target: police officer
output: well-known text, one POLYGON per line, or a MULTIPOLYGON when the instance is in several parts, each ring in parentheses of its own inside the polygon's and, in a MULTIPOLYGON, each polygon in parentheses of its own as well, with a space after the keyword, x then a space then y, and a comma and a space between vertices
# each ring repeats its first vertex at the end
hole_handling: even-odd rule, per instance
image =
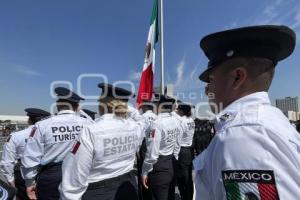
POLYGON ((54 199, 59 199, 58 187, 61 180, 61 164, 67 153, 72 147, 74 141, 81 132, 83 126, 90 124, 86 119, 76 115, 76 112, 79 106, 79 101, 84 99, 66 88, 60 87, 54 89, 58 97, 57 106, 58 114, 35 124, 28 139, 22 159, 22 164, 25 168, 24 173, 24 177, 26 182, 28 198, 33 199, 39 199, 43 200, 54 199), (40 170, 35 184, 35 182, 38 166, 40 170), (35 192, 37 188, 37 196, 35 192))
POLYGON ((212 110, 216 113, 215 126, 217 132, 207 149, 198 156, 194 162, 196 173, 196 200, 209 199, 221 200, 238 199, 281 199, 296 200, 300 198, 299 192, 300 178, 300 139, 299 135, 279 109, 272 106, 267 93, 272 81, 276 64, 290 55, 294 51, 296 35, 291 29, 285 26, 264 25, 234 29, 208 35, 202 39, 200 45, 209 60, 208 68, 200 76, 200 80, 207 82, 207 93, 213 93, 215 98, 209 98, 212 110))
MULTIPOLYGON (((152 126, 153 128, 153 122, 157 119, 157 115, 154 112, 155 109, 157 111, 154 98, 153 100, 144 100, 140 107, 143 114, 142 114, 145 119, 147 119, 147 122, 150 123, 148 127, 149 127, 146 131, 146 136, 150 134, 151 128, 152 126)), ((141 172, 142 170, 143 161, 144 161, 147 150, 146 140, 147 138, 145 137, 143 141, 139 152, 138 167, 139 177, 140 175, 139 180, 142 180, 141 172)), ((139 186, 141 190, 141 197, 140 198, 144 200, 150 200, 152 199, 152 195, 150 190, 145 188, 143 185, 144 184, 139 185, 139 186)))
POLYGON ((191 111, 192 105, 185 103, 179 103, 177 110, 177 114, 182 117, 181 124, 182 128, 183 126, 183 133, 182 138, 180 143, 181 147, 179 154, 178 161, 177 177, 177 181, 181 198, 181 200, 192 200, 193 198, 193 191, 192 168, 192 161, 194 158, 194 150, 192 146, 193 142, 193 138, 195 130, 195 124, 193 118, 190 116, 192 115, 191 111))
POLYGON ((175 188, 174 182, 175 176, 174 172, 175 164, 175 159, 178 159, 178 154, 180 150, 180 143, 182 135, 182 128, 180 122, 171 114, 175 101, 174 99, 164 95, 161 95, 158 101, 158 107, 159 113, 157 118, 153 125, 153 130, 149 133, 147 141, 147 149, 146 156, 144 161, 142 170, 143 180, 143 184, 146 188, 150 188, 153 196, 153 199, 158 200, 165 200, 174 198, 175 188))
POLYGON ((29 127, 25 129, 11 134, 6 142, 3 147, 2 158, 0 164, 2 174, 4 175, 10 185, 17 188, 17 198, 24 200, 28 199, 26 192, 25 182, 21 175, 20 168, 21 162, 20 164, 20 159, 22 158, 26 142, 30 134, 34 124, 39 121, 51 115, 49 112, 36 108, 28 108, 24 110, 27 112, 28 120, 29 127))
POLYGON ((136 109, 128 109, 127 103, 129 99, 133 94, 129 91, 122 88, 116 87, 106 83, 101 83, 97 86, 102 89, 102 93, 100 97, 99 113, 102 117, 96 123, 83 129, 82 134, 74 146, 70 153, 63 162, 63 179, 60 188, 61 200, 74 200, 81 199, 92 200, 96 199, 107 200, 119 200, 127 199, 133 200, 138 199, 136 176, 135 172, 133 171, 136 154, 145 135, 146 122, 136 109))

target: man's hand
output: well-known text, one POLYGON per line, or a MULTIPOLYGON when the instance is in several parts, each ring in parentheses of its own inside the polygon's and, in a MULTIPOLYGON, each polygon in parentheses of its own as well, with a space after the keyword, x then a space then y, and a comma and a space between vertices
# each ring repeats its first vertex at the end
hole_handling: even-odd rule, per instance
POLYGON ((36 191, 36 185, 34 184, 30 186, 29 185, 26 189, 27 195, 28 196, 30 200, 37 200, 36 191))
POLYGON ((143 176, 142 178, 142 182, 145 188, 148 189, 149 188, 148 185, 148 176, 143 176))
POLYGON ((8 182, 8 183, 10 186, 15 188, 15 181, 10 181, 12 182, 8 182))

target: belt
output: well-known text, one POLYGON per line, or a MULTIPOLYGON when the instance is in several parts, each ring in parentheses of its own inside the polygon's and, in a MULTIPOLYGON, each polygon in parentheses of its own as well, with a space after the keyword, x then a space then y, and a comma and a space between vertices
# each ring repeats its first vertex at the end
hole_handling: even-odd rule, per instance
POLYGON ((62 162, 54 163, 56 162, 51 162, 45 165, 42 165, 41 167, 41 171, 43 171, 49 169, 53 167, 61 166, 62 164, 62 162))
POLYGON ((181 146, 181 149, 191 149, 193 147, 191 146, 181 146))
POLYGON ((170 159, 174 157, 174 155, 172 154, 168 155, 159 155, 158 159, 170 159))
POLYGON ((90 183, 87 189, 87 190, 91 190, 100 188, 112 186, 113 185, 125 181, 123 180, 127 180, 136 176, 136 172, 132 170, 132 171, 129 172, 124 174, 117 177, 112 178, 103 180, 98 182, 90 183))

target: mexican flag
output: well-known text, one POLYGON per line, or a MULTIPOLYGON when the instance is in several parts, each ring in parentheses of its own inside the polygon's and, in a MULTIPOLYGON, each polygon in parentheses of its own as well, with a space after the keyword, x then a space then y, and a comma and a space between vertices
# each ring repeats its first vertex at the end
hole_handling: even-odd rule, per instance
POLYGON ((273 171, 267 170, 237 170, 233 171, 223 171, 223 180, 226 192, 227 200, 279 200, 278 192, 277 191, 276 184, 274 176, 273 171))
POLYGON ((154 1, 150 23, 150 27, 147 40, 145 52, 145 57, 144 61, 143 70, 141 76, 138 94, 137 99, 137 104, 140 105, 143 101, 144 100, 151 100, 152 96, 153 89, 153 85, 155 64, 155 46, 158 41, 159 32, 158 25, 158 0, 154 1))

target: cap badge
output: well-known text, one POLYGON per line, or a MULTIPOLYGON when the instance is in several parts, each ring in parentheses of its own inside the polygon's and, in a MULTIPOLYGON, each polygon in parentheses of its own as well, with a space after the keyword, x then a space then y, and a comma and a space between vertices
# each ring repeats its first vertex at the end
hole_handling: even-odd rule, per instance
POLYGON ((226 57, 230 57, 234 55, 234 51, 233 50, 229 50, 230 51, 227 51, 226 55, 228 56, 226 57))

